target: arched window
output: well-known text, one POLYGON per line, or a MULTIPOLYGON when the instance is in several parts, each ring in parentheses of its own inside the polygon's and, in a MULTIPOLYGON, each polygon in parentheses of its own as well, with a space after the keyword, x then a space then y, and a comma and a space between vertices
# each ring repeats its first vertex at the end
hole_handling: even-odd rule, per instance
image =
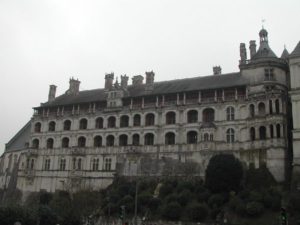
POLYGON ((145 122, 145 126, 153 126, 155 122, 155 117, 153 113, 149 113, 146 115, 145 122))
POLYGON ((65 122, 64 120, 64 125, 63 129, 66 131, 70 130, 71 128, 71 121, 70 120, 66 120, 65 122))
POLYGON ((134 115, 133 122, 133 126, 140 126, 141 124, 141 116, 139 114, 135 114, 137 115, 134 115))
POLYGON ((250 129, 250 140, 253 141, 255 140, 255 135, 256 137, 255 133, 255 129, 256 128, 252 127, 250 129))
POLYGON ((48 138, 50 139, 47 139, 47 148, 49 149, 53 149, 54 141, 52 138, 48 138))
POLYGON ((38 122, 36 124, 35 122, 34 131, 34 132, 38 132, 37 133, 41 132, 41 124, 42 123, 38 122))
POLYGON ((98 129, 102 129, 103 127, 103 119, 104 118, 100 117, 96 119, 95 128, 98 129))
POLYGON ((227 121, 231 121, 235 119, 235 111, 233 107, 232 106, 228 106, 230 107, 227 107, 226 111, 226 115, 227 121))
POLYGON ((197 142, 198 137, 198 133, 195 131, 189 131, 187 134, 187 144, 196 144, 197 142))
POLYGON ((82 136, 78 138, 78 147, 85 147, 86 145, 86 138, 82 136))
POLYGON ((205 142, 206 140, 206 142, 209 141, 209 134, 207 133, 205 133, 203 137, 205 138, 203 138, 205 142))
POLYGON ((275 104, 275 109, 277 114, 281 113, 280 112, 280 110, 279 99, 276 99, 275 104))
POLYGON ((140 136, 138 134, 134 134, 132 137, 132 145, 137 146, 140 144, 140 136))
POLYGON ((39 140, 38 139, 34 139, 32 142, 32 148, 37 149, 39 148, 39 140))
POLYGON ((213 141, 214 137, 213 139, 213 134, 210 134, 209 136, 209 140, 212 141, 213 141))
POLYGON ((62 139, 62 148, 68 148, 69 146, 69 138, 65 137, 62 139))
POLYGON ((127 115, 123 115, 122 117, 121 115, 120 122, 120 127, 128 127, 129 125, 129 117, 127 115))
POLYGON ((197 123, 198 121, 198 111, 194 110, 190 110, 189 112, 188 110, 187 117, 187 122, 190 123, 197 123))
POLYGON ((253 118, 255 115, 255 107, 252 103, 249 107, 249 114, 250 118, 253 118))
POLYGON ((128 142, 128 138, 127 135, 123 134, 119 136, 119 146, 127 146, 128 142))
POLYGON ((154 135, 151 133, 147 133, 144 138, 144 144, 147 145, 154 145, 154 135))
POLYGON ((259 136, 261 140, 265 140, 266 138, 266 128, 263 126, 262 125, 259 129, 259 136))
POLYGON ((79 129, 83 130, 86 129, 87 129, 87 119, 84 118, 80 120, 79 129))
POLYGON ((273 125, 270 125, 270 138, 274 138, 274 130, 273 125))
POLYGON ((175 134, 172 132, 168 132, 167 134, 166 132, 165 139, 165 144, 168 145, 174 145, 175 143, 175 134))
POLYGON ((168 112, 166 115, 166 124, 175 124, 176 122, 176 116, 175 112, 168 112))
POLYGON ((94 147, 101 147, 102 145, 102 137, 98 135, 99 136, 95 136, 94 139, 94 147))
POLYGON ((266 112, 265 111, 265 104, 262 102, 261 101, 258 105, 258 112, 260 116, 264 116, 266 112))
POLYGON ((233 143, 235 140, 235 133, 234 129, 230 128, 228 129, 227 129, 226 133, 226 137, 227 143, 233 143))
POLYGON ((48 131, 55 131, 55 129, 56 123, 53 121, 51 121, 48 125, 48 131))
POLYGON ((214 120, 214 116, 215 114, 213 109, 211 108, 206 108, 208 109, 204 109, 202 114, 203 116, 203 122, 213 122, 214 120))
POLYGON ((277 124, 276 126, 276 130, 277 138, 280 138, 281 136, 281 128, 280 124, 277 124))
POLYGON ((273 114, 273 104, 272 100, 269 100, 269 113, 272 114, 273 114))
POLYGON ((115 128, 116 126, 116 118, 114 116, 110 116, 108 119, 108 122, 107 127, 110 128, 115 128))
POLYGON ((108 135, 106 139, 106 146, 114 146, 114 136, 112 135, 108 135))

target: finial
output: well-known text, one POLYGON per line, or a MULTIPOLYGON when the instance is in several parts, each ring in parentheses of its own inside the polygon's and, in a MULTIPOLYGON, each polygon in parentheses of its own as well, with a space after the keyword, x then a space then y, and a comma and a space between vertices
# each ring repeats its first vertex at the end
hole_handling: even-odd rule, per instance
POLYGON ((262 19, 262 29, 264 29, 264 24, 266 20, 264 19, 262 19))
POLYGON ((284 48, 286 51, 286 44, 284 44, 284 48))

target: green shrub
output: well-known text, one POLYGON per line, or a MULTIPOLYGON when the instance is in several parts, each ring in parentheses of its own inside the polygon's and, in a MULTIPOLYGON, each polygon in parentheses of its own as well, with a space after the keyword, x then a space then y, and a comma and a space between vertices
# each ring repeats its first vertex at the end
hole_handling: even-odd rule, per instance
POLYGON ((181 216, 182 208, 178 202, 170 202, 172 203, 167 203, 167 204, 163 206, 162 211, 162 216, 166 219, 174 221, 179 219, 181 216))
POLYGON ((221 194, 215 194, 211 196, 208 200, 208 204, 210 207, 211 208, 218 208, 223 205, 225 199, 223 195, 221 194))
POLYGON ((193 201, 194 199, 193 200, 193 195, 190 190, 183 190, 178 196, 178 202, 179 202, 181 206, 184 206, 188 204, 186 203, 193 201))
POLYGON ((262 214, 264 210, 263 204, 259 202, 253 202, 255 201, 247 203, 246 208, 247 214, 250 216, 254 217, 254 216, 256 217, 262 214))
POLYGON ((207 205, 198 203, 197 202, 193 202, 189 204, 188 204, 186 208, 186 212, 188 216, 188 217, 191 221, 200 222, 198 221, 203 221, 207 218, 209 210, 208 209, 207 205))

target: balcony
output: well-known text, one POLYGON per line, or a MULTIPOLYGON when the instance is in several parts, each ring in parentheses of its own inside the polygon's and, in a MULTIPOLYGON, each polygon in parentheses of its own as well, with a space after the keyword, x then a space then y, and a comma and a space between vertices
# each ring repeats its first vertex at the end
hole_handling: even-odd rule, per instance
POLYGON ((71 155, 78 156, 85 156, 86 155, 86 151, 85 148, 81 148, 75 147, 70 149, 72 150, 70 151, 71 155))

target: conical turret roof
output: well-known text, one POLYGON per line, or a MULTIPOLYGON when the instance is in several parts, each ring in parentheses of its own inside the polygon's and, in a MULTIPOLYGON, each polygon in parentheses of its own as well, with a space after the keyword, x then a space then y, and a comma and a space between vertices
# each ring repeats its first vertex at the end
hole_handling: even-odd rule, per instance
POLYGON ((290 55, 290 57, 300 57, 300 40, 297 45, 290 55))
POLYGON ((280 58, 285 59, 287 59, 289 56, 289 54, 286 48, 285 47, 282 53, 280 58))

